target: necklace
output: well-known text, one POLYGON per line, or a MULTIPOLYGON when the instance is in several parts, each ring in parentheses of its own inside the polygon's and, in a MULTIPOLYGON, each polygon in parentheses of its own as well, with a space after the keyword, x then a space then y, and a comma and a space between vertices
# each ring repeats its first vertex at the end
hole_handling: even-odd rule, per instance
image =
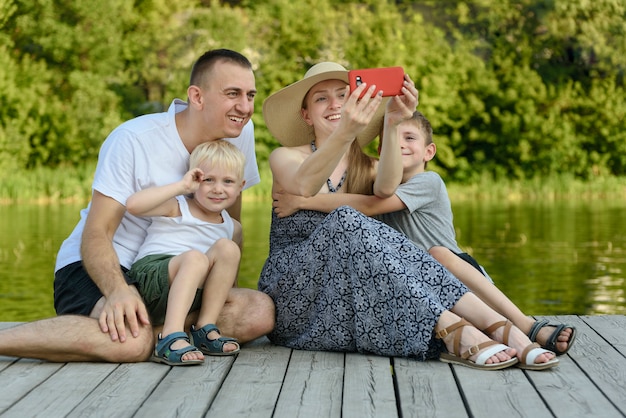
MULTIPOLYGON (((336 187, 334 187, 329 177, 326 181, 326 182, 330 192, 335 193, 340 189, 344 182, 346 178, 347 174, 347 169, 343 174, 339 182, 336 187)), ((314 139, 311 143, 311 148, 314 153, 317 149, 315 145, 315 141, 314 139)))

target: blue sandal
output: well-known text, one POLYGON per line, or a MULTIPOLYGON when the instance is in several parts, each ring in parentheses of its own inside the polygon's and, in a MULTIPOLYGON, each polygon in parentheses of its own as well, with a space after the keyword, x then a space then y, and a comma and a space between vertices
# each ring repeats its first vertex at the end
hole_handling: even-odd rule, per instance
POLYGON ((158 340, 153 354, 151 360, 158 363, 163 363, 172 366, 184 366, 201 364, 205 361, 196 359, 192 360, 187 360, 181 359, 185 354, 191 352, 200 352, 196 346, 192 345, 179 349, 173 350, 170 348, 173 343, 179 340, 184 340, 189 343, 190 341, 186 333, 182 332, 174 332, 161 339, 161 334, 158 335, 158 340))
POLYGON ((220 337, 216 339, 208 339, 208 333, 215 331, 220 334, 219 329, 213 324, 208 324, 203 327, 196 330, 194 325, 191 326, 191 343, 197 347, 204 354, 215 356, 230 356, 236 354, 241 350, 237 339, 228 337, 220 337), (233 351, 225 352, 223 350, 224 345, 230 343, 234 344, 238 347, 233 351))

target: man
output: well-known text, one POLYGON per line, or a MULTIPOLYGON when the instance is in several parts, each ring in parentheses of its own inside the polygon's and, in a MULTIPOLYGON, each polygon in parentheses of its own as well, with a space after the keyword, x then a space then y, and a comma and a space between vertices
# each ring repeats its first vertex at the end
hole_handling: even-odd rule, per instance
MULTIPOLYGON (((94 361, 131 362, 148 360, 154 346, 154 335, 144 303, 132 282, 125 274, 143 240, 149 220, 132 216, 125 211, 125 199, 138 190, 175 181, 187 172, 189 155, 196 146, 204 142, 227 138, 244 152, 247 162, 245 173, 247 187, 259 182, 254 149, 253 125, 250 119, 254 109, 255 79, 250 62, 242 55, 233 51, 222 49, 209 51, 199 58, 192 69, 187 103, 175 99, 166 112, 138 117, 121 125, 112 132, 102 146, 94 179, 92 201, 81 213, 81 219, 58 253, 55 271, 55 308, 59 316, 26 324, 0 332, 0 355, 37 358, 52 361, 94 361)), ((267 333, 273 328, 274 307, 270 298, 256 290, 232 288, 217 323, 220 330, 244 343, 267 333)), ((240 198, 230 212, 235 219, 240 220, 241 203, 240 198)))

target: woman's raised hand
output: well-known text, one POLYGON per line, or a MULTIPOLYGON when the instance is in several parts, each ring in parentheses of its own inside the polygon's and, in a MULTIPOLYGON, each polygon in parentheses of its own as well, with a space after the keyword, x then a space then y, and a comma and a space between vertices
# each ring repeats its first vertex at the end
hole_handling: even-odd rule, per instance
POLYGON ((348 97, 341 110, 341 123, 338 130, 342 130, 354 138, 369 124, 376 112, 382 101, 382 91, 375 92, 376 86, 374 85, 368 87, 366 83, 361 83, 352 93, 348 84, 346 87, 346 97, 348 97))

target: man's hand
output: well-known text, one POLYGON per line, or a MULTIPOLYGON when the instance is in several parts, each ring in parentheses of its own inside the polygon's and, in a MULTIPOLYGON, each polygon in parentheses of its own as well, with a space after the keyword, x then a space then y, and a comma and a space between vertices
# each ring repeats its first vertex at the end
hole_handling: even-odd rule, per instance
POLYGON ((114 291, 105 299, 103 308, 99 318, 99 322, 102 332, 109 333, 112 341, 118 341, 123 342, 127 340, 126 331, 126 325, 127 323, 133 337, 139 336, 139 329, 140 325, 145 326, 150 325, 149 317, 143 301, 137 290, 134 286, 128 286, 114 291))

